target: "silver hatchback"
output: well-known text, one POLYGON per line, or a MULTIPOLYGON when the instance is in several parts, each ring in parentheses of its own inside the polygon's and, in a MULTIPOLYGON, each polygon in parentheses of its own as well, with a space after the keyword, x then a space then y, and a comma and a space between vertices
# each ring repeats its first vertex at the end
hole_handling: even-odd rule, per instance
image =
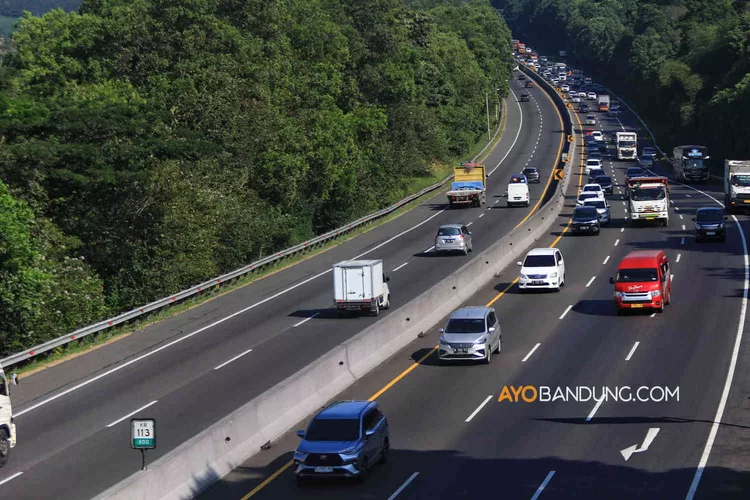
POLYGON ((435 252, 462 252, 465 256, 469 252, 473 250, 472 232, 465 226, 460 224, 441 225, 435 238, 435 252))
POLYGON ((455 360, 482 360, 489 365, 493 351, 498 354, 501 350, 501 329, 494 309, 482 306, 468 306, 457 310, 452 313, 445 328, 437 330, 441 334, 439 344, 439 358, 440 362, 455 360))

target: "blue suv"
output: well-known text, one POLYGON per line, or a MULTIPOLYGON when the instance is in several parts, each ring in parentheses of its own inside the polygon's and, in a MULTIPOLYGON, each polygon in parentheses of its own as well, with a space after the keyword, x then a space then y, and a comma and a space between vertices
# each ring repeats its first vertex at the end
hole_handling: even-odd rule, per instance
POLYGON ((337 401, 326 407, 313 418, 306 431, 298 430, 297 434, 302 440, 294 454, 295 475, 299 484, 306 477, 329 477, 348 478, 355 477, 364 482, 369 475, 369 468, 377 462, 386 463, 390 446, 388 421, 376 403, 368 401, 337 401))

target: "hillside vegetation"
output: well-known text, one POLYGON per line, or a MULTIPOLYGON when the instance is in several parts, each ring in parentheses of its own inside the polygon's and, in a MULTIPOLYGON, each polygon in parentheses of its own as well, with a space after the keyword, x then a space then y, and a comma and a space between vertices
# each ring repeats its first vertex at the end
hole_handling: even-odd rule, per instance
POLYGON ((486 134, 485 92, 489 92, 491 111, 506 93, 510 71, 510 32, 488 1, 316 0, 84 0, 79 14, 54 10, 41 17, 24 17, 14 37, 15 52, 0 68, 0 356, 20 350, 104 317, 169 294, 309 238, 395 201, 435 174, 435 166, 461 158, 486 134))
POLYGON ((523 38, 534 47, 544 48, 553 55, 563 48, 577 62, 593 72, 602 81, 614 89, 622 91, 643 117, 657 129, 662 147, 670 147, 681 144, 702 144, 707 145, 715 163, 723 163, 723 158, 750 159, 750 89, 750 9, 748 0, 665 0, 657 1, 621 0, 495 0, 493 4, 502 9, 515 38, 523 38))

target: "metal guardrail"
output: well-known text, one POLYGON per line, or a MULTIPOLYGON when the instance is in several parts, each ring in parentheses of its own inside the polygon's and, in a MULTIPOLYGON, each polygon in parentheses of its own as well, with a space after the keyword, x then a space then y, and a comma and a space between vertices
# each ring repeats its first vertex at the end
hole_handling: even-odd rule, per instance
MULTIPOLYGON (((5 367, 11 366, 93 334, 128 322, 152 312, 169 306, 183 300, 208 291, 244 276, 258 271, 264 267, 282 260, 319 247, 326 243, 388 215, 405 205, 445 185, 454 176, 451 174, 444 179, 385 208, 356 220, 346 225, 304 242, 273 254, 238 269, 209 280, 187 289, 116 316, 79 329, 73 332, 1 359, 0 364, 5 367)), ((493 143, 501 129, 500 123, 492 139, 471 161, 475 161, 493 143)))

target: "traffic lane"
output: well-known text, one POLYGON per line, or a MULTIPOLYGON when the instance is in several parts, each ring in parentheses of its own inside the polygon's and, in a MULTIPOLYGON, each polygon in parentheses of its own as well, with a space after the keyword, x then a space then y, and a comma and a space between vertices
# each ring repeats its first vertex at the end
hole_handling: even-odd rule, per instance
MULTIPOLYGON (((113 343, 101 346, 94 351, 77 357, 74 362, 62 363, 24 378, 24 384, 15 391, 14 398, 17 407, 21 406, 107 368, 129 357, 154 347, 171 338, 177 332, 200 327, 244 309, 250 304, 258 302, 315 276, 338 262, 367 251, 398 234, 404 232, 435 214, 434 205, 445 200, 445 193, 441 191, 414 209, 390 221, 324 252, 277 272, 270 276, 200 305, 187 312, 151 325, 113 343)), ((512 94, 506 100, 507 120, 506 129, 498 144, 491 152, 486 161, 490 169, 497 167, 509 151, 517 146, 516 130, 521 124, 521 108, 512 94)))
MULTIPOLYGON (((289 283, 277 283, 282 274, 275 274, 230 294, 225 295, 144 331, 138 332, 117 343, 105 346, 93 352, 77 358, 74 362, 64 363, 28 378, 16 393, 16 409, 21 410, 28 404, 50 396, 53 391, 65 389, 88 375, 109 367, 116 362, 172 339, 177 335, 205 326, 219 319, 226 318, 229 311, 222 305, 231 303, 230 310, 240 310, 254 304, 245 300, 264 300, 284 290, 289 283), (262 295, 249 297, 247 293, 251 288, 262 295), (92 363, 97 366, 92 372, 92 363), (139 347, 133 352, 132 347, 139 347)), ((289 304, 299 305, 311 295, 311 287, 317 294, 321 289, 330 296, 330 273, 313 280, 230 320, 237 324, 253 324, 262 326, 264 332, 272 331, 279 315, 283 317, 289 314, 289 304), (268 318, 274 318, 270 326, 268 318)), ((427 218, 432 216, 433 220, 404 235, 393 243, 387 244, 393 236, 381 234, 379 239, 373 240, 378 230, 363 234, 362 238, 370 240, 364 249, 387 253, 394 258, 394 267, 424 249, 421 243, 433 240, 435 231, 433 225, 441 222, 434 218, 446 205, 427 206, 427 218)), ((348 242, 325 253, 326 258, 333 262, 352 258, 356 256, 350 253, 345 254, 349 246, 348 242)), ((327 270, 315 269, 305 273, 303 282, 327 270)), ((455 222, 458 218, 455 213, 442 214, 445 221, 455 222)), ((476 212, 460 210, 460 218, 470 219, 476 212)), ((313 261, 320 263, 314 258, 293 267, 299 269, 310 266, 313 261)), ((533 126, 535 119, 532 115, 526 121, 527 126, 533 126)), ((516 147, 526 147, 522 139, 516 147)), ((289 318, 293 325, 299 320, 289 318)))
MULTIPOLYGON (((171 372, 175 372, 179 374, 174 382, 178 382, 186 380, 191 376, 195 376, 199 372, 191 362, 184 360, 177 365, 175 370, 170 370, 171 372), (192 368, 192 372, 186 376, 184 373, 180 373, 182 371, 178 368, 185 366, 192 368)), ((169 386, 169 380, 173 379, 172 377, 168 377, 160 376, 159 378, 160 382, 159 386, 162 393, 169 393, 165 388, 169 386)), ((306 362, 314 360, 318 355, 323 354, 327 349, 323 348, 320 353, 313 350, 307 350, 306 352, 309 358, 306 362)), ((120 375, 126 376, 131 383, 134 382, 133 377, 128 374, 124 372, 120 375)), ((210 350, 217 339, 216 340, 215 336, 211 338, 211 343, 207 346, 210 350)), ((108 410, 113 410, 117 411, 120 409, 114 406, 106 408, 108 410)), ((253 396, 247 396, 247 398, 238 403, 238 405, 250 398, 253 396)), ((265 370, 261 369, 260 372, 263 373, 267 373, 271 370, 265 370)), ((199 347, 198 351, 204 353, 205 349, 199 347)), ((143 380, 144 384, 138 384, 141 385, 148 384, 148 380, 143 380)), ((218 417, 226 413, 219 412, 218 417)), ((126 401, 128 398, 121 398, 122 401, 126 401)), ((142 391, 138 394, 141 395, 146 391, 142 391)), ((80 393, 80 395, 84 396, 84 393, 80 393)), ((229 412, 235 408, 230 408, 229 412)), ((251 361, 251 364, 254 360, 254 357, 251 361)), ((145 372, 141 371, 139 372, 143 374, 145 372)), ((158 395, 150 396, 151 397, 155 397, 158 395)), ((162 363, 156 363, 159 365, 162 363)), ((149 378, 148 376, 143 378, 149 378)), ((91 418, 91 415, 88 416, 91 418)))

